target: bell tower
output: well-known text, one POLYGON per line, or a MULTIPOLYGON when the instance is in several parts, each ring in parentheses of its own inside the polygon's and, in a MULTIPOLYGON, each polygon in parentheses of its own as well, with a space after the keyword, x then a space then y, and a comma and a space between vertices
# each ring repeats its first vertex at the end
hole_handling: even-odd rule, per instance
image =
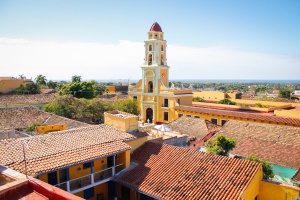
POLYGON ((164 34, 159 24, 155 21, 147 34, 147 39, 144 43, 145 50, 144 51, 144 62, 141 67, 142 71, 142 77, 134 87, 129 86, 128 94, 130 99, 137 100, 139 116, 140 116, 139 120, 151 123, 167 123, 178 118, 173 108, 181 103, 181 105, 192 105, 192 99, 193 95, 192 90, 174 88, 174 87, 169 88, 169 67, 167 64, 166 50, 167 46, 167 42, 164 38, 164 34))
POLYGON ((152 24, 152 25, 148 33, 148 39, 144 42, 145 52, 144 63, 141 67, 143 71, 143 77, 142 75, 143 85, 143 91, 153 93, 159 93, 159 80, 168 88, 169 76, 169 68, 166 61, 166 40, 164 40, 164 34, 159 24, 156 22, 152 24))

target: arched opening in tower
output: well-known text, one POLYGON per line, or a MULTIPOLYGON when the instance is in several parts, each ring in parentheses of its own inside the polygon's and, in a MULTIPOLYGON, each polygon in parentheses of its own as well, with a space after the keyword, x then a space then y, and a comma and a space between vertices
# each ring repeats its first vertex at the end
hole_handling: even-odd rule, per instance
POLYGON ((148 65, 152 65, 152 54, 149 54, 148 57, 148 65))
POLYGON ((149 51, 152 51, 152 45, 150 43, 149 47, 149 51))
POLYGON ((164 56, 165 55, 161 54, 161 65, 164 65, 164 56))
POLYGON ((153 93, 153 83, 154 82, 150 81, 148 83, 148 91, 149 93, 153 93))

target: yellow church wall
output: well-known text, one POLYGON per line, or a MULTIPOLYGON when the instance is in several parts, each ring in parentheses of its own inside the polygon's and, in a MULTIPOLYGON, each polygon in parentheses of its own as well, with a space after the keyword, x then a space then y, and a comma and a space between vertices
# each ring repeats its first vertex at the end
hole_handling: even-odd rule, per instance
POLYGON ((128 145, 132 147, 131 151, 130 149, 131 152, 135 150, 135 149, 139 147, 147 141, 148 141, 148 137, 142 137, 126 142, 128 145))
POLYGON ((296 110, 275 110, 274 113, 276 116, 288 117, 299 118, 300 118, 300 111, 296 110))
POLYGON ((1 93, 5 93, 13 91, 17 88, 22 85, 25 86, 26 86, 26 82, 25 84, 24 80, 20 79, 14 79, 10 80, 0 80, 0 91, 1 93))
POLYGON ((257 195, 258 197, 260 187, 260 183, 262 178, 262 167, 260 167, 260 168, 254 176, 253 178, 246 189, 245 190, 242 195, 242 199, 245 200, 254 200, 257 195))
POLYGON ((262 180, 260 183, 260 188, 258 198, 260 200, 271 200, 269 199, 276 200, 296 200, 296 198, 300 196, 300 189, 296 187, 285 185, 281 183, 278 183, 270 182, 262 180))
POLYGON ((167 80, 168 76, 168 70, 164 69, 161 69, 160 72, 160 80, 162 80, 163 84, 167 87, 168 87, 167 83, 168 84, 167 82, 168 78, 167 80))
POLYGON ((36 132, 39 134, 45 134, 49 132, 57 131, 61 131, 66 130, 66 124, 56 124, 58 125, 53 125, 41 126, 37 126, 36 128, 36 132))

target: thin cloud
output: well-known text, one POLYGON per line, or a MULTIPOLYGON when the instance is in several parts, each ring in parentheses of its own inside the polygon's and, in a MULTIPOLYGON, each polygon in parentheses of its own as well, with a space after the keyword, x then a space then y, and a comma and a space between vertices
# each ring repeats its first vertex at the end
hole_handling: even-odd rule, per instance
MULTIPOLYGON (((43 74, 50 80, 70 79, 74 75, 80 75, 84 79, 129 79, 141 79, 141 67, 145 54, 143 42, 135 42, 122 40, 115 44, 90 43, 70 42, 61 43, 38 41, 30 41, 22 39, 0 38, 0 76, 16 76, 19 74, 24 74, 28 77, 34 78, 38 74, 43 74)), ((300 59, 292 56, 277 55, 253 52, 248 52, 233 48, 227 47, 196 48, 173 45, 169 44, 167 48, 167 56, 171 79, 297 79, 300 72, 300 59)))

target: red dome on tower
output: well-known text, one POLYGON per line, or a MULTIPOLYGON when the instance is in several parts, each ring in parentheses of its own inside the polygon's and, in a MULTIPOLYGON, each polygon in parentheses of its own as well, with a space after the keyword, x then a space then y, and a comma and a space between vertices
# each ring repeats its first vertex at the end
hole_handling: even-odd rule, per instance
POLYGON ((162 30, 160 26, 157 22, 154 22, 151 27, 150 30, 151 31, 162 32, 162 30))

